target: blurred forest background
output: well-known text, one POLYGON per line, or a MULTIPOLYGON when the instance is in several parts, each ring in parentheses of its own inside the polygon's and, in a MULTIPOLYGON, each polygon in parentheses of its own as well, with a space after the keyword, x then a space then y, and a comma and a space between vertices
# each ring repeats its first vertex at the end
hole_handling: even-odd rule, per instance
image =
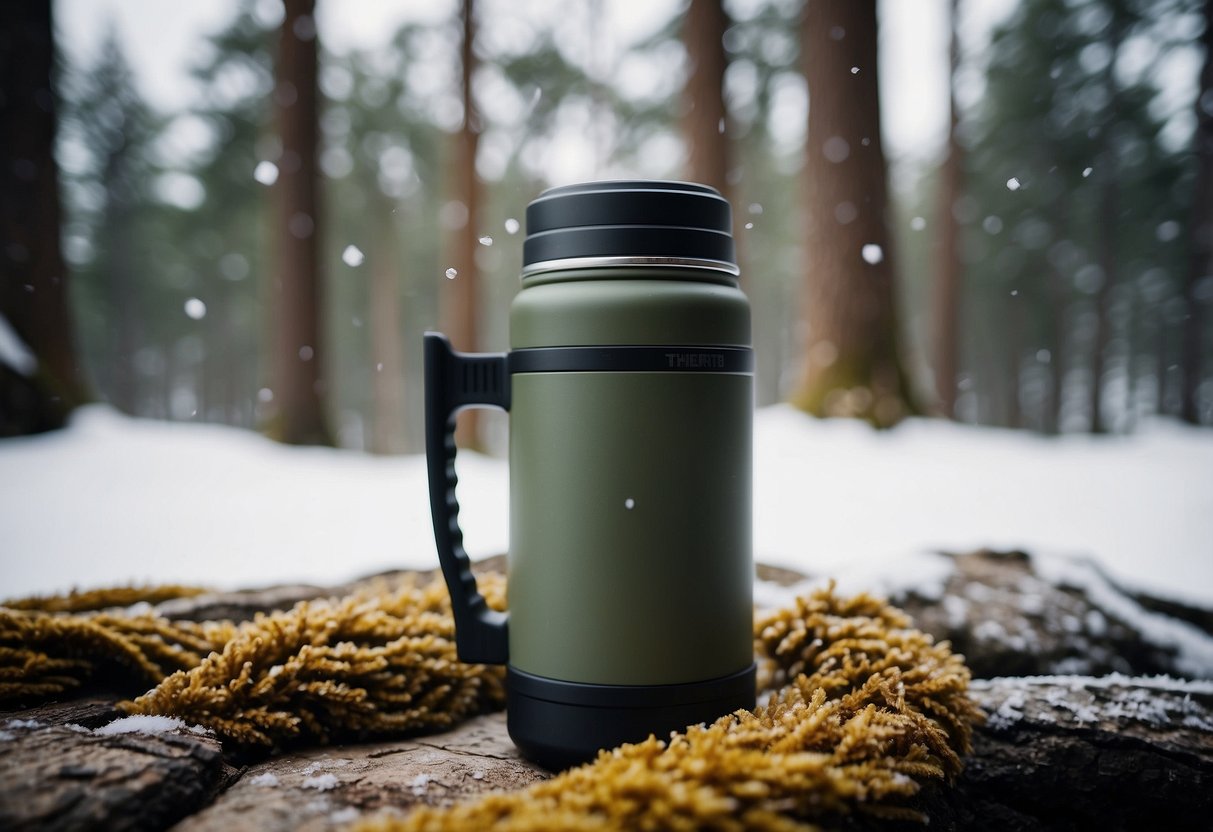
MULTIPOLYGON (((203 95, 168 113, 146 102, 115 29, 87 62, 54 47, 50 3, 16 0, 0 10, 0 237, 0 436, 54 428, 79 403, 99 399, 138 417, 223 423, 264 431, 284 441, 400 453, 422 449, 420 334, 441 327, 462 350, 505 350, 509 302, 519 287, 524 204, 553 182, 548 165, 571 130, 588 139, 603 178, 679 178, 711 183, 732 200, 745 290, 754 306, 759 405, 788 400, 818 415, 861 417, 884 427, 913 412, 1043 432, 1126 432, 1151 413, 1213 426, 1213 70, 1209 53, 1213 0, 1020 0, 979 48, 961 42, 954 23, 976 0, 951 0, 951 128, 937 156, 890 175, 881 135, 876 0, 694 0, 637 42, 597 48, 593 27, 610 16, 604 0, 574 4, 585 24, 573 38, 559 12, 540 20, 461 0, 447 18, 406 23, 383 50, 329 53, 314 17, 314 0, 244 3, 229 24, 212 34, 192 69, 203 95), (189 155, 164 152, 182 130, 206 139, 189 155)), ((500 448, 500 424, 488 422, 482 442, 500 448)))

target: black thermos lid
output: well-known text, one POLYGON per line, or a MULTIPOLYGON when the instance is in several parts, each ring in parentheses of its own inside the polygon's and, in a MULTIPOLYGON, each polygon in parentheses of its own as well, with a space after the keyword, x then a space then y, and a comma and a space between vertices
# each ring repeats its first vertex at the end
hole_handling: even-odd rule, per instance
POLYGON ((523 264, 523 276, 559 269, 604 266, 649 266, 711 269, 737 275, 730 204, 712 187, 687 182, 648 180, 627 180, 582 183, 548 189, 527 206, 523 264))

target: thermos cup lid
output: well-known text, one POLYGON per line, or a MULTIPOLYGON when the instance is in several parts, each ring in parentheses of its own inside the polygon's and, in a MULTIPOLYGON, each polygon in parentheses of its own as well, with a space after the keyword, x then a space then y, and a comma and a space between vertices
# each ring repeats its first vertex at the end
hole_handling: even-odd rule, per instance
POLYGON ((548 189, 527 206, 523 264, 523 277, 556 270, 610 266, 633 266, 707 269, 732 275, 739 274, 731 231, 732 223, 730 204, 715 189, 705 185, 677 181, 627 180, 582 183, 548 189))

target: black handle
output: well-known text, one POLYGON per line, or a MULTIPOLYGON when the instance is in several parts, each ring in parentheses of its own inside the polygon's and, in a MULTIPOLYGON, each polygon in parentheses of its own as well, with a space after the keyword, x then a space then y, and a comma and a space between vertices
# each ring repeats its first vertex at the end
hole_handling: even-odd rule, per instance
POLYGON ((477 587, 458 521, 455 428, 455 414, 464 407, 479 406, 496 407, 508 411, 510 404, 510 382, 506 354, 466 354, 453 351, 446 336, 428 331, 424 337, 425 424, 430 500, 436 543, 441 566, 450 593, 456 630, 456 646, 460 660, 469 663, 504 664, 508 659, 507 614, 489 609, 477 587))

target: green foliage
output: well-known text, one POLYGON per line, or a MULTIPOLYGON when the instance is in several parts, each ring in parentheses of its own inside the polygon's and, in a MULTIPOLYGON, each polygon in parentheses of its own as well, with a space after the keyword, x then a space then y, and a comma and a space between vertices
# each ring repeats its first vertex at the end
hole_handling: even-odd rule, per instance
MULTIPOLYGON (((1084 422, 1084 401, 1051 402, 1042 387, 1058 372, 1082 378, 1098 349, 1119 367, 1130 385, 1136 372, 1130 362, 1144 352, 1156 365, 1167 360, 1155 354, 1161 329, 1175 324, 1173 313, 1187 255, 1180 229, 1189 209, 1190 158, 1164 140, 1157 83, 1145 70, 1132 71, 1124 53, 1156 46, 1161 35, 1152 28, 1151 5, 1133 0, 1026 0, 994 34, 988 53, 985 96, 965 125, 967 195, 953 210, 964 226, 963 253, 966 264, 962 362, 985 406, 969 415, 979 421, 1014 422, 1023 404, 1028 425, 1055 430, 1060 408, 1063 427, 1084 422), (1096 344, 1096 315, 1102 291, 1113 336, 1096 344)), ((1124 400, 1125 419, 1132 403, 1124 400)))

